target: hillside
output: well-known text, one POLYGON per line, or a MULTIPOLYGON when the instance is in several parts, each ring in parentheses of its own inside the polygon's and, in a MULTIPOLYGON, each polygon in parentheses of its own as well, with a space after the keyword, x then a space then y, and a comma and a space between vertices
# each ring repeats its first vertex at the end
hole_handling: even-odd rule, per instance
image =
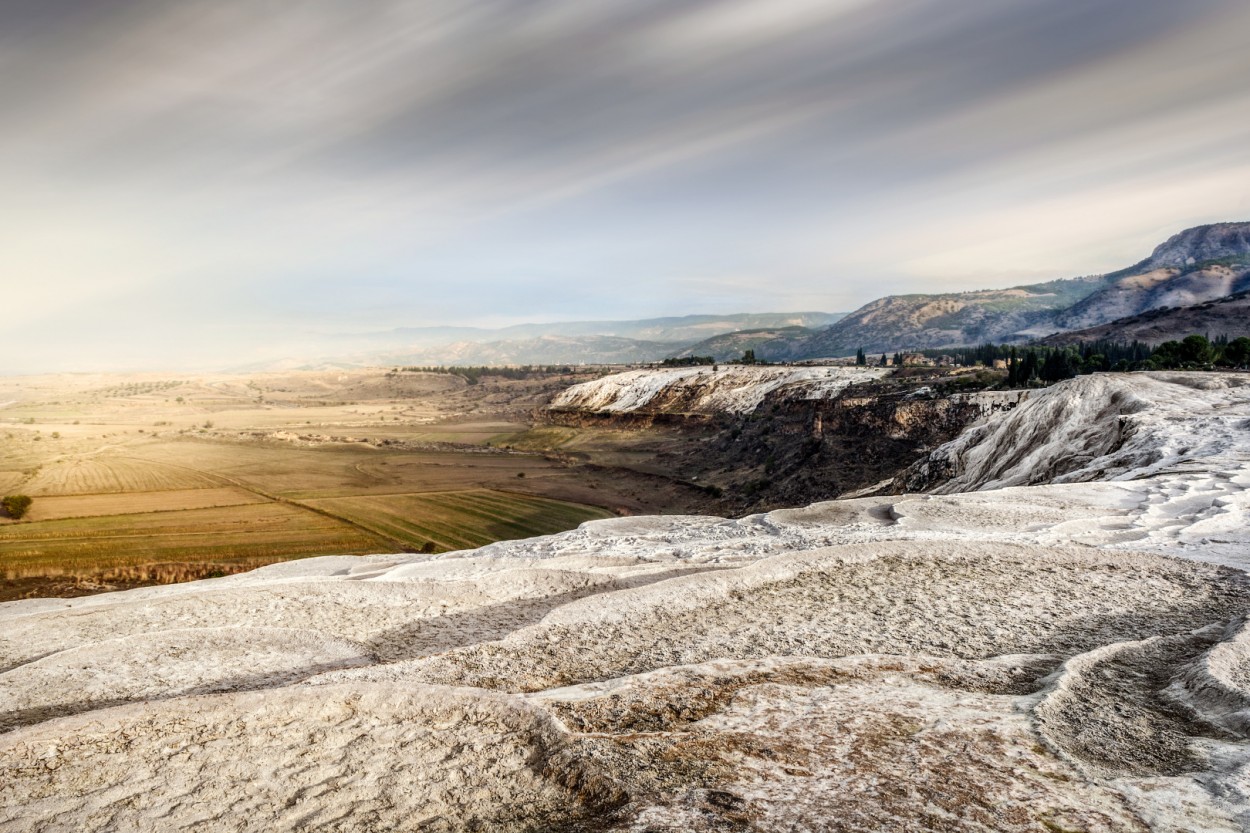
POLYGON ((1250 292, 1241 292, 1192 306, 1162 307, 1137 315, 1125 317, 1099 326, 1057 334, 1040 340, 1042 344, 1056 346, 1101 340, 1138 341, 1155 344, 1170 340, 1179 340, 1191 334, 1209 334, 1210 338, 1250 336, 1250 292))
POLYGON ((1061 382, 934 454, 956 463, 960 487, 983 490, 836 501, 737 519, 684 516, 622 518, 591 522, 571 532, 437 556, 325 557, 202 582, 72 599, 0 604, 0 831, 120 829, 272 830, 820 830, 843 818, 861 830, 1243 832, 1250 814, 1246 712, 1250 705, 1250 579, 1237 567, 1250 564, 1250 434, 1250 380, 1238 374, 1122 374, 1061 382), (1025 413, 1062 443, 1044 447, 1007 423, 1025 413), (1067 464, 1058 452, 1075 444, 1086 453, 1067 464))
POLYGON ((810 339, 799 352, 805 357, 829 357, 851 355, 860 347, 870 354, 907 349, 922 349, 1010 340, 1022 331, 1050 326, 1057 314, 1105 286, 1102 278, 1081 278, 1002 290, 926 295, 891 296, 873 301, 810 339))
POLYGON ((720 362, 741 358, 746 350, 752 350, 758 359, 766 361, 784 361, 795 358, 801 351, 802 346, 818 332, 809 327, 792 327, 747 329, 726 333, 708 338, 677 353, 676 357, 710 356, 720 362))
POLYGON ((932 295, 891 296, 873 301, 814 336, 798 352, 803 357, 848 356, 861 347, 870 353, 955 346, 990 342, 1020 341, 1068 330, 1088 328, 1164 306, 1195 305, 1250 288, 1250 223, 1223 223, 1187 229, 1158 246, 1150 257, 1129 268, 1103 276, 1071 279, 1007 289, 932 295))

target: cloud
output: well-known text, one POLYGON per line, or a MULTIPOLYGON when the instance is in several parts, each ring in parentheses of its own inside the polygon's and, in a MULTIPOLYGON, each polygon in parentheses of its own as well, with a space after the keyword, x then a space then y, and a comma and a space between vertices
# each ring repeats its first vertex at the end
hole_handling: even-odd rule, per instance
POLYGON ((427 321, 666 314, 721 308, 726 299, 766 307, 858 306, 880 290, 942 290, 1013 275, 1062 276, 1130 263, 1150 236, 1245 210, 1250 58, 1239 35, 1250 27, 1250 9, 1234 0, 1090 0, 1086 2, 941 0, 536 0, 265 3, 238 0, 14 0, 0 9, 0 178, 9 190, 0 215, 5 283, 21 282, 7 332, 29 340, 72 317, 84 350, 124 338, 74 310, 178 321, 191 351, 205 354, 230 320, 269 322, 251 336, 376 323, 377 329, 427 321), (191 314, 176 301, 206 281, 215 288, 191 314), (1027 254, 1008 266, 1000 262, 1008 250, 1027 254))

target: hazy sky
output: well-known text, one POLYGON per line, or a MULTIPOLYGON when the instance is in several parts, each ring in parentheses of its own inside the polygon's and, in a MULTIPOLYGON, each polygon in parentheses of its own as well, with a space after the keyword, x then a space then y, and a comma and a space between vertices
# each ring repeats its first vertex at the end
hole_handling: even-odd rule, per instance
POLYGON ((882 294, 1000 286, 1114 269, 1136 261, 1174 230, 1213 220, 1250 219, 1250 5, 1242 0, 664 0, 3 0, 0 4, 0 280, 0 369, 98 366, 102 363, 216 362, 292 349, 305 334, 450 323, 479 324, 760 310, 848 310, 882 294))

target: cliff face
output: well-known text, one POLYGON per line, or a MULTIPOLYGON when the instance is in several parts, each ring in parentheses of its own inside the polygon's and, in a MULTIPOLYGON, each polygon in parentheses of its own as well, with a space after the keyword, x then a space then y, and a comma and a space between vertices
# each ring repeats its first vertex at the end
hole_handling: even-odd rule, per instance
POLYGON ((847 387, 879 378, 889 371, 877 368, 835 367, 794 367, 722 365, 679 368, 645 369, 616 374, 570 387, 552 400, 548 410, 561 412, 614 414, 691 415, 747 414, 759 407, 766 397, 775 393, 785 398, 820 399, 835 396, 847 387))
POLYGON ((755 413, 732 424, 725 424, 683 462, 699 481, 721 483, 727 511, 736 514, 829 499, 856 492, 885 490, 896 475, 928 451, 952 439, 986 412, 982 404, 957 397, 915 397, 893 386, 858 385, 829 400, 787 400, 777 397, 764 402, 755 413))
POLYGON ((862 490, 886 490, 897 474, 933 448, 956 437, 966 425, 992 412, 1013 407, 1020 397, 1018 392, 937 395, 932 388, 946 377, 888 378, 890 371, 878 368, 776 367, 691 368, 633 371, 577 385, 556 396, 542 418, 562 426, 597 427, 640 431, 657 427, 672 429, 668 445, 656 455, 656 467, 670 473, 679 481, 698 486, 719 500, 718 511, 734 515, 837 497, 862 490))

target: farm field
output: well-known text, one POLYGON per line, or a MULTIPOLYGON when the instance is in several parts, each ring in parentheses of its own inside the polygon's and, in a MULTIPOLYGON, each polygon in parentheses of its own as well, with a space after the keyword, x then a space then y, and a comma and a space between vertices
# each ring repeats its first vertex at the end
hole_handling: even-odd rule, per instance
MULTIPOLYGON (((116 515, 164 512, 179 512, 189 510, 245 505, 266 502, 265 498, 242 489, 229 487, 121 493, 82 494, 42 497, 34 503, 25 520, 30 522, 116 515)), ((15 522, 4 520, 7 525, 15 522)))
POLYGON ((327 553, 360 554, 384 549, 377 538, 333 519, 289 505, 268 502, 223 507, 24 522, 0 526, 0 574, 9 582, 45 577, 84 576, 97 583, 165 582, 225 574, 284 560, 327 553))
POLYGON ((44 496, 112 493, 116 494, 206 488, 216 485, 212 479, 198 472, 167 466, 150 461, 112 454, 87 456, 68 456, 45 463, 22 484, 22 491, 32 496, 44 496))
POLYGON ((382 369, 199 376, 66 374, 40 377, 0 377, 0 494, 27 494, 35 500, 22 521, 0 517, 0 600, 39 595, 71 595, 231 573, 282 560, 319 555, 458 549, 572 528, 586 520, 623 514, 695 511, 704 494, 642 466, 648 453, 623 450, 633 442, 629 435, 535 426, 534 415, 553 393, 589 375, 538 374, 525 380, 485 377, 474 386, 454 374, 398 373, 382 369))
POLYGON ((612 513, 600 508, 513 493, 476 489, 475 490, 388 495, 357 496, 307 501, 308 505, 327 510, 333 514, 351 520, 360 526, 403 541, 416 548, 435 552, 474 548, 500 540, 525 538, 571 529, 584 521, 612 517, 612 513))

